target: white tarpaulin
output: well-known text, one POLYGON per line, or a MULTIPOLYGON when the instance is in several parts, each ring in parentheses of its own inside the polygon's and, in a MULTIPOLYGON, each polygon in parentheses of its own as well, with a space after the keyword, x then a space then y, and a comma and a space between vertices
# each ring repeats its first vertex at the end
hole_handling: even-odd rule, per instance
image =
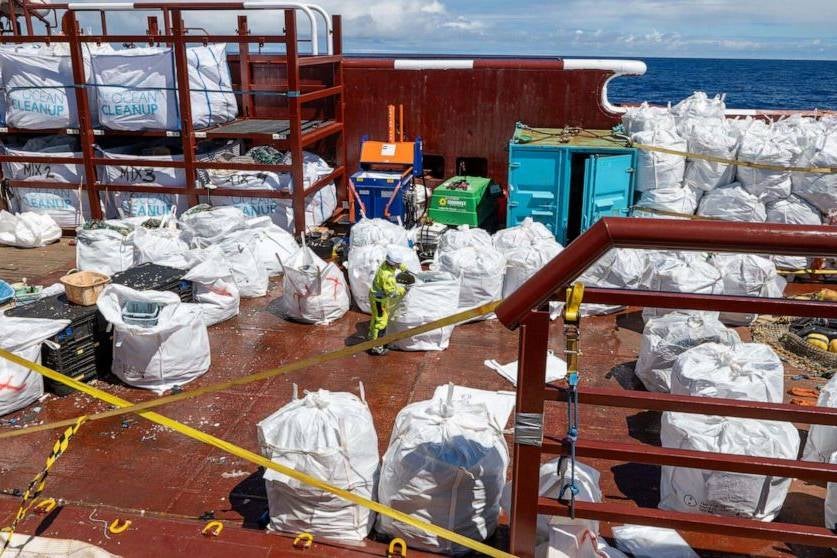
MULTIPOLYGON (((635 190, 641 192, 657 189, 680 187, 684 178, 686 163, 686 159, 679 155, 673 155, 660 152, 638 149, 635 190)), ((631 139, 632 143, 650 145, 683 152, 687 151, 687 142, 673 130, 661 129, 654 129, 632 134, 631 139)))
POLYGON ((634 558, 699 558, 699 556, 675 530, 655 527, 635 525, 614 526, 612 531, 617 547, 628 553, 634 558))
POLYGON ((14 215, 4 210, 0 210, 0 245, 12 246, 22 248, 32 248, 45 246, 61 239, 62 230, 49 215, 27 212, 14 215))
MULTIPOLYGON (((720 272, 723 279, 725 295, 773 298, 782 298, 787 284, 786 280, 778 275, 774 262, 765 257, 749 254, 731 254, 720 253, 712 255, 711 262, 720 272)), ((750 325, 759 315, 751 314, 723 312, 719 315, 721 321, 729 325, 750 325)))
MULTIPOLYGON (((791 479, 776 477, 678 467, 662 466, 659 508, 688 513, 698 512, 770 521, 778 515, 791 483, 791 479)), ((662 447, 678 449, 795 460, 799 446, 799 434, 791 423, 664 412, 661 425, 662 447)))
MULTIPOLYGON (((648 266, 641 282, 642 288, 646 290, 681 293, 708 294, 723 294, 723 279, 718 270, 701 255, 693 253, 669 253, 663 252, 649 257, 648 266)), ((645 320, 667 314, 674 310, 659 308, 645 308, 642 315, 645 320)))
MULTIPOLYGON (((364 498, 374 499, 376 479, 379 467, 378 440, 372 416, 365 400, 350 393, 325 391, 321 389, 294 400, 257 424, 261 453, 274 462, 319 479, 364 498)), ((360 541, 368 535, 374 523, 375 514, 366 508, 272 470, 266 470, 264 476, 268 500, 271 529, 292 534, 307 532, 318 538, 360 541)))
MULTIPOLYGON (((690 121, 690 129, 686 131, 681 131, 681 135, 686 138, 689 153, 717 157, 727 160, 735 160, 738 149, 737 133, 723 120, 712 120, 702 119, 690 121)), ((709 191, 732 182, 735 176, 736 169, 734 165, 699 159, 688 159, 684 177, 684 184, 698 190, 709 191)))
MULTIPOLYGON (((548 383, 557 381, 566 377, 567 371, 567 365, 565 361, 557 356, 550 350, 547 353, 545 382, 548 383)), ((513 361, 507 364, 501 364, 497 360, 492 359, 483 361, 485 366, 495 371, 514 385, 517 386, 518 361, 513 361)))
MULTIPOLYGON (((803 455, 803 459, 810 461, 829 462, 830 456, 837 451, 837 427, 832 426, 812 424, 809 429, 808 435, 803 455)), ((817 406, 834 408, 837 407, 837 375, 834 375, 822 389, 817 402, 817 406)))
MULTIPOLYGON (((822 225, 822 218, 819 210, 801 198, 795 195, 791 195, 787 198, 766 205, 766 219, 768 223, 776 223, 800 225, 822 225)), ((808 259, 803 256, 796 256, 774 255, 773 260, 777 267, 784 269, 803 269, 808 267, 808 259)))
POLYGON ((139 291, 120 285, 110 284, 102 291, 97 302, 97 307, 107 321, 113 325, 113 357, 111 372, 128 385, 152 390, 159 394, 175 386, 181 386, 194 380, 205 373, 210 365, 210 345, 201 307, 195 304, 182 303, 178 295, 172 292, 139 291), (162 304, 157 324, 149 327, 125 323, 122 313, 123 307, 128 301, 162 304))
MULTIPOLYGON (((445 317, 451 313, 452 306, 459 298, 459 280, 450 274, 442 272, 424 272, 416 271, 416 282, 411 286, 392 312, 388 326, 388 333, 398 333, 445 317)), ((391 344, 390 347, 400 350, 411 351, 435 351, 447 349, 455 325, 450 325, 441 328, 404 339, 391 344)))
POLYGON ((621 119, 627 135, 631 136, 636 133, 660 129, 665 130, 674 130, 676 126, 674 116, 668 107, 659 107, 649 106, 648 102, 643 102, 639 107, 629 107, 623 115, 621 119))
POLYGON ((765 204, 756 196, 749 193, 738 183, 732 183, 707 193, 701 199, 698 209, 697 214, 701 216, 731 221, 758 222, 766 222, 766 211, 765 204))
POLYGON ((76 266, 80 271, 90 270, 110 275, 127 270, 134 265, 134 246, 133 241, 134 227, 125 223, 125 226, 113 225, 109 227, 93 228, 89 229, 80 226, 76 233, 76 266))
MULTIPOLYGON (((792 189, 793 193, 804 199, 819 209, 822 213, 826 214, 837 207, 837 174, 809 173, 792 173, 792 189)), ((837 167, 837 127, 833 127, 829 132, 818 137, 816 144, 808 148, 799 159, 798 166, 809 167, 837 167)))
POLYGON ((557 243, 554 236, 546 226, 530 217, 525 217, 521 224, 497 231, 492 237, 492 241, 495 248, 506 255, 511 251, 530 246, 538 246, 542 244, 548 244, 557 243))
MULTIPOLYGON (((442 251, 437 263, 430 267, 435 271, 442 271, 447 272, 460 279, 460 293, 458 306, 460 310, 471 308, 502 298, 504 274, 506 265, 506 258, 490 244, 489 236, 489 248, 467 246, 456 250, 449 249, 442 251)), ((493 318, 491 314, 478 319, 488 319, 493 318)))
POLYGON ((343 274, 335 264, 323 261, 309 248, 303 247, 286 263, 283 284, 283 292, 279 311, 284 317, 305 323, 328 324, 340 318, 349 310, 350 296, 343 274))
POLYGON ((643 192, 632 214, 634 217, 638 217, 670 219, 685 218, 678 215, 668 215, 664 213, 658 213, 651 211, 642 211, 643 208, 678 214, 686 216, 693 214, 698 206, 698 202, 703 192, 690 187, 673 186, 666 188, 654 189, 643 192))
MULTIPOLYGON (((415 274, 421 272, 421 265, 415 250, 403 245, 388 245, 374 244, 350 249, 347 265, 349 281, 353 298, 359 309, 366 314, 371 312, 369 297, 369 291, 375 275, 381 264, 385 261, 387 253, 391 252, 401 255, 404 263, 409 271, 415 274)), ((453 308, 449 300, 444 302, 448 309, 453 308)))
POLYGON ((684 352, 677 357, 672 368, 671 379, 671 394, 685 395, 778 403, 783 402, 784 382, 784 369, 781 361, 774 351, 767 345, 755 343, 724 344, 707 342, 684 352))
POLYGON ((233 273, 227 264, 222 254, 216 252, 216 256, 196 265, 185 274, 183 280, 193 281, 193 295, 195 303, 201 306, 203 320, 207 327, 234 317, 239 314, 240 292, 235 282, 233 273))
POLYGON ((385 219, 373 218, 375 219, 363 218, 350 228, 350 250, 356 248, 372 245, 387 245, 391 244, 395 245, 408 246, 407 231, 402 227, 385 219))
MULTIPOLYGON (((418 518, 447 528, 466 537, 481 541, 492 535, 498 523, 501 493, 505 482, 509 456, 502 429, 483 404, 472 404, 463 399, 455 399, 451 388, 448 399, 416 402, 402 409, 397 416, 389 446, 383 460, 378 492, 379 501, 383 504, 418 518)), ((379 532, 404 539, 410 548, 461 555, 467 553, 466 549, 427 532, 395 521, 388 517, 379 516, 376 527, 379 532)))
POLYGON ((720 343, 726 345, 736 345, 742 342, 735 331, 726 327, 714 317, 694 312, 675 312, 648 321, 644 327, 635 373, 647 390, 666 393, 670 391, 672 368, 679 355, 692 348, 707 343, 720 343))
MULTIPOLYGON (((43 342, 70 325, 70 320, 56 320, 0 316, 0 347, 24 359, 39 363, 41 362, 41 346, 43 342)), ((36 401, 44 394, 42 375, 4 359, 0 359, 0 416, 4 415, 23 408, 36 401)))

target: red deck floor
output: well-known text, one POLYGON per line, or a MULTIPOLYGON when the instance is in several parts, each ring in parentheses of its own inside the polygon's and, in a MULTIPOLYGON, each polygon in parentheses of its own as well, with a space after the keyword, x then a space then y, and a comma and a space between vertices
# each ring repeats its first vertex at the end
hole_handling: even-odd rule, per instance
MULTIPOLYGON (((126 557, 195 553, 201 556, 277 556, 296 553, 287 538, 258 531, 256 524, 267 505, 260 473, 255 466, 133 416, 97 421, 83 426, 49 476, 46 494, 69 502, 48 517, 32 515, 23 522, 18 532, 86 540, 126 557), (198 517, 207 511, 226 522, 226 529, 216 540, 200 536, 198 517), (105 539, 101 524, 89 519, 95 510, 94 519, 130 518, 134 522, 128 532, 105 539)), ((482 364, 489 357, 505 362, 516 359, 517 336, 494 321, 458 326, 448 350, 440 353, 391 353, 382 359, 363 355, 157 409, 163 414, 258 452, 255 424, 290 400, 293 382, 304 389, 355 390, 362 380, 375 419, 383 455, 397 412, 408 403, 429 398, 437 386, 449 382, 482 389, 511 390, 512 385, 482 364)), ((333 325, 321 327, 287 323, 273 313, 282 283, 274 281, 268 297, 243 302, 240 317, 209 329, 213 363, 209 372, 188 387, 205 385, 342 347, 350 338, 364 334, 369 317, 354 311, 333 325)), ((639 345, 642 322, 637 309, 614 316, 586 320, 583 325, 582 382, 589 385, 631 388, 639 386, 631 371, 639 345)), ((0 496, 0 523, 7 524, 19 501, 10 493, 25 486, 40 469, 57 433, 49 432, 0 442, 0 488, 9 495, 0 496)), ((582 406, 581 436, 618 440, 629 438, 648 443, 659 443, 659 413, 582 406)), ((659 471, 658 467, 591 460, 602 473, 602 489, 607 500, 654 507, 658 497, 659 471)), ((703 556, 829 556, 831 551, 689 533, 682 533, 703 556)), ((105 405, 78 393, 64 398, 49 396, 39 405, 2 418, 2 429, 10 428, 9 420, 18 419, 17 427, 66 418, 105 409, 105 405)), ((778 521, 822 524, 824 486, 795 481, 778 521)), ((377 542, 355 548, 327 546, 312 550, 316 555, 350 554, 383 556, 386 548, 377 542)), ((97 379, 94 385, 135 402, 152 397, 150 392, 97 379)), ((564 406, 552 403, 547 410, 548 433, 564 432, 564 406)), ((553 323, 551 345, 559 354, 563 347, 560 323, 553 323)), ((0 249, 0 261, 24 260, 24 252, 0 249)), ((794 385, 811 386, 814 382, 789 380, 796 371, 786 367, 786 389, 794 385)), ((72 266, 73 252, 65 246, 52 248, 67 255, 62 270, 72 266)), ((61 275, 57 270, 44 280, 61 275)))

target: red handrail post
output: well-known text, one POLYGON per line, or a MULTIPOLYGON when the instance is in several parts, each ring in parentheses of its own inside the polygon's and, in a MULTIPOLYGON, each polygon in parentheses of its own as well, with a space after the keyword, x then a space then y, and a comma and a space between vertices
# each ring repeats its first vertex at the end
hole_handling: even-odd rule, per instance
POLYGON ((296 23, 296 13, 292 10, 285 10, 286 58, 287 62, 289 129, 292 174, 292 202, 294 225, 294 229, 297 234, 303 234, 306 228, 305 215, 305 201, 306 191, 303 172, 304 163, 303 158, 301 117, 302 111, 300 97, 301 93, 298 42, 296 23))

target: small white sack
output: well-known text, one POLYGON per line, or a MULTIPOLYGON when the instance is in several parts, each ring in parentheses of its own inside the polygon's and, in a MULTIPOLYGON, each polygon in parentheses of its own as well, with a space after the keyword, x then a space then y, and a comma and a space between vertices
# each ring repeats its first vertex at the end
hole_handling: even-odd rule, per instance
POLYGON ((749 193, 738 183, 732 183, 716 189, 704 195, 701 200, 698 208, 697 215, 731 221, 766 222, 766 211, 765 204, 756 196, 749 193))
POLYGON ((783 402, 784 382, 784 368, 781 361, 774 351, 767 345, 755 343, 743 343, 731 345, 710 342, 691 348, 678 356, 672 368, 671 379, 671 394, 734 399, 774 403, 783 402))
MULTIPOLYGON (((718 269, 722 276, 724 284, 724 294, 729 295, 774 298, 782 298, 787 284, 786 280, 778 274, 775 264, 769 258, 750 254, 719 254, 712 255, 711 263, 718 269)), ((750 325, 759 315, 728 312, 721 312, 719 320, 728 325, 750 325)))
MULTIPOLYGON (((381 264, 385 261, 387 253, 391 251, 401 255, 408 270, 415 274, 421 272, 421 266, 417 253, 413 249, 403 245, 386 245, 374 244, 355 248, 350 250, 347 265, 348 269, 349 283, 354 300, 361 312, 370 313, 371 309, 369 298, 369 291, 375 275, 381 264)), ((444 301, 449 305, 451 301, 444 301)))
POLYGON ((372 219, 366 218, 362 218, 350 228, 350 250, 356 248, 371 245, 395 245, 408 246, 407 232, 403 227, 384 219, 376 218, 372 219))
MULTIPOLYGON (((723 279, 717 269, 706 261, 704 257, 691 253, 661 253, 649 258, 645 274, 641 282, 642 288, 646 290, 667 292, 705 294, 723 294, 723 279)), ((671 313, 674 309, 652 308, 644 308, 643 317, 646 321, 651 318, 658 317, 671 313)))
MULTIPOLYGON (((785 478, 678 467, 662 466, 659 508, 689 513, 697 512, 772 521, 780 512, 792 480, 785 478)), ((661 424, 662 447, 689 450, 794 460, 799 448, 799 434, 791 423, 665 412, 661 424)))
POLYGON ((681 354, 690 349, 706 343, 720 343, 724 345, 733 346, 741 343, 739 335, 733 330, 726 327, 714 317, 692 312, 676 312, 648 321, 644 327, 635 373, 648 391, 667 393, 671 390, 671 376, 674 363, 681 354))
MULTIPOLYGON (((451 313, 451 303, 459 299, 460 281, 449 273, 428 271, 423 273, 420 269, 415 272, 416 280, 392 312, 388 327, 388 333, 398 333, 445 317, 451 313)), ((389 347, 406 351, 439 351, 447 348, 455 326, 451 325, 391 343, 389 347)), ((368 246, 358 250, 369 250, 368 246)))
MULTIPOLYGON (((686 158, 682 156, 637 149, 637 162, 635 190, 641 192, 658 189, 680 187, 685 175, 686 158)), ((674 131, 663 129, 656 129, 637 133, 631 136, 631 141, 635 143, 655 146, 682 152, 687 152, 687 142, 674 131)))
MULTIPOLYGON (((837 207, 837 174, 809 173, 792 173, 792 192, 817 207, 824 215, 837 207)), ((837 167, 837 127, 834 127, 826 134, 819 137, 816 144, 808 148, 799 159, 798 166, 807 167, 837 167)))
MULTIPOLYGON (((372 416, 365 401, 349 393, 325 391, 321 389, 294 400, 257 424, 260 448, 263 455, 277 463, 322 480, 364 498, 373 499, 375 495, 375 483, 379 467, 378 440, 372 416)), ((288 533, 310 532, 317 538, 361 541, 368 535, 374 523, 375 514, 368 509, 269 469, 264 474, 270 514, 270 529, 288 533)))
POLYGON ((502 294, 504 299, 517 290, 529 279, 562 251, 563 247, 558 242, 546 240, 530 245, 521 244, 519 248, 503 252, 507 259, 502 294))
POLYGON ((216 257, 207 260, 195 266, 184 275, 183 279, 193 282, 194 293, 193 295, 195 303, 200 305, 203 311, 202 317, 207 327, 234 317, 239 314, 240 296, 239 290, 235 283, 233 274, 222 258, 216 257))
POLYGON ((22 248, 32 248, 45 246, 61 239, 62 230, 49 215, 27 212, 14 215, 4 210, 0 210, 0 245, 4 245, 22 248))
MULTIPOLYGON (((71 324, 69 320, 58 320, 11 317, 0 316, 0 348, 32 362, 40 363, 42 343, 71 324)), ((38 400, 44 394, 43 377, 38 373, 4 359, 0 359, 0 416, 4 415, 23 408, 38 400)))
MULTIPOLYGON (((698 155, 706 155, 728 160, 735 160, 738 150, 738 142, 737 135, 724 120, 717 121, 704 119, 690 122, 691 129, 687 131, 681 131, 681 135, 687 139, 688 152, 698 155)), ((688 159, 684 177, 684 185, 708 192, 720 186, 731 183, 734 179, 736 170, 735 165, 699 159, 688 159)))
POLYGON ((638 107, 629 107, 623 115, 621 119, 627 135, 630 136, 640 132, 657 130, 666 130, 673 131, 676 127, 675 118, 669 108, 649 106, 648 102, 644 102, 638 107))
POLYGON ((690 187, 673 186, 673 187, 654 189, 643 192, 632 214, 635 217, 670 219, 681 219, 693 214, 697 208, 702 192, 690 187), (671 215, 649 211, 643 211, 643 208, 672 213, 680 215, 671 215))
MULTIPOLYGON (((776 223, 802 225, 822 225, 822 217, 818 209, 796 195, 792 195, 787 198, 766 205, 766 219, 768 223, 776 223)), ((804 269, 808 267, 808 258, 800 256, 774 255, 772 258, 777 267, 783 269, 804 269)))
POLYGON ((111 228, 87 229, 80 227, 76 233, 76 267, 82 271, 90 270, 110 275, 127 270, 134 265, 133 227, 126 227, 124 234, 111 228))
POLYGON ((529 246, 538 246, 542 244, 548 244, 557 243, 554 236, 546 226, 530 217, 527 217, 518 225, 499 230, 492 237, 492 241, 495 248, 501 252, 507 255, 510 251, 529 246))
POLYGON ((152 390, 160 394, 175 386, 181 386, 194 380, 204 374, 210 366, 210 345, 201 307, 195 304, 182 303, 178 295, 172 292, 139 291, 120 285, 110 284, 102 291, 97 302, 97 307, 107 321, 113 325, 113 359, 111 372, 128 385, 152 390), (147 327, 125 323, 122 316, 123 305, 129 301, 165 304, 160 310, 157 326, 147 327))
MULTIPOLYGON (((832 426, 812 424, 809 429, 808 435, 803 454, 803 459, 809 461, 828 462, 832 454, 837 453, 837 427, 832 426)), ((834 375, 822 389, 817 402, 817 406, 834 408, 837 407, 837 375, 834 375)))
POLYGON ((614 526, 612 530, 617 547, 635 558, 699 558, 699 556, 675 530, 663 528, 635 525, 614 526))
MULTIPOLYGON (((483 404, 471 404, 463 399, 452 399, 452 389, 448 401, 424 401, 411 404, 401 410, 396 418, 391 440, 383 461, 379 485, 379 502, 421 519, 445 526, 452 531, 482 542, 494 533, 499 519, 500 501, 509 461, 508 449, 501 429, 483 404)), ((379 532, 404 539, 411 548, 460 555, 468 550, 420 529, 399 523, 386 516, 379 516, 375 527, 379 532)))
MULTIPOLYGON (((503 294, 503 283, 506 264, 506 258, 491 245, 489 236, 489 246, 485 248, 479 247, 465 247, 457 250, 447 249, 442 251, 437 263, 430 267, 435 271, 442 271, 447 272, 460 279, 459 309, 462 310, 476 307, 489 302, 501 299, 503 294)), ((478 319, 491 319, 495 315, 491 314, 478 319)))
POLYGON ((348 311, 350 304, 350 295, 343 274, 335 264, 323 261, 309 248, 303 247, 286 263, 283 284, 283 292, 279 311, 284 317, 306 323, 325 325, 339 319, 348 311))

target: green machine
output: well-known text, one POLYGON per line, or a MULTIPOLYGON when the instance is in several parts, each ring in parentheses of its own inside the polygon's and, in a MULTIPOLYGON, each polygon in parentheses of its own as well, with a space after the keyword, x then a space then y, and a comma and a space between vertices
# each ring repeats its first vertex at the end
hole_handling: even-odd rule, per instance
POLYGON ((495 208, 497 199, 501 192, 500 186, 489 178, 465 176, 453 176, 434 189, 431 198, 428 213, 430 220, 434 222, 454 226, 466 224, 472 227, 483 226, 490 223, 496 216, 495 208))

